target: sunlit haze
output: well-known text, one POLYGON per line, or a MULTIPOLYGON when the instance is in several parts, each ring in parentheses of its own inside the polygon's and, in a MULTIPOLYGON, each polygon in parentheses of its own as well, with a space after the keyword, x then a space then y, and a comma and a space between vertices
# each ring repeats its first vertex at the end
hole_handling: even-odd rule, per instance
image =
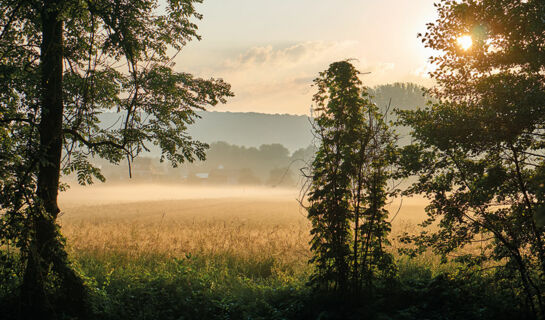
POLYGON ((281 0, 273 1, 251 0, 207 0, 197 8, 204 15, 203 20, 198 23, 202 41, 192 41, 176 58, 177 70, 191 72, 203 77, 221 77, 231 84, 236 97, 229 100, 226 105, 216 106, 213 110, 275 113, 308 114, 313 93, 312 80, 333 61, 351 58, 360 71, 372 73, 361 77, 365 84, 370 86, 395 82, 409 81, 428 86, 431 81, 427 76, 430 66, 427 59, 433 53, 424 47, 417 34, 426 30, 425 24, 434 21, 436 16, 433 0, 386 0, 382 1, 346 0, 340 6, 338 1, 326 0, 281 0))
MULTIPOLYGON (((129 183, 121 184, 98 184, 90 186, 80 186, 73 184, 69 190, 60 194, 59 201, 62 207, 68 212, 68 216, 72 216, 84 207, 92 208, 97 206, 110 205, 125 205, 132 203, 148 202, 157 205, 165 201, 170 202, 187 200, 198 201, 202 207, 197 212, 204 214, 210 209, 206 201, 215 200, 227 203, 234 201, 243 201, 253 203, 263 203, 267 201, 289 203, 297 207, 297 201, 301 196, 299 188, 272 188, 265 186, 201 186, 177 184, 129 183)), ((427 200, 419 196, 409 198, 389 200, 386 208, 391 214, 390 219, 400 222, 409 221, 420 222, 424 215, 424 208, 427 204, 427 200)), ((302 207, 294 211, 306 216, 302 207)), ((184 210, 184 205, 179 205, 180 210, 184 210)))
POLYGON ((276 188, 252 186, 207 186, 160 184, 150 184, 128 183, 120 185, 106 183, 83 187, 74 184, 68 191, 61 193, 60 200, 64 207, 70 207, 84 205, 98 205, 116 203, 124 203, 142 201, 156 201, 173 200, 196 199, 224 199, 228 198, 273 199, 291 200, 295 201, 299 196, 299 190, 291 188, 276 188))
POLYGON ((472 45, 473 41, 472 42, 472 37, 468 35, 466 35, 459 37, 457 40, 458 45, 464 50, 468 50, 472 45))

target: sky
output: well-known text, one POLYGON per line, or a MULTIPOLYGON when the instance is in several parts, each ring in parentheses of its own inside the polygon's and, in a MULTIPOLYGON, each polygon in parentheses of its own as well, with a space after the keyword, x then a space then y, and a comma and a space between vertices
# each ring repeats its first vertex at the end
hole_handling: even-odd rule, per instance
POLYGON ((232 90, 236 95, 225 104, 209 109, 217 111, 309 114, 314 90, 312 80, 332 62, 351 58, 359 71, 371 73, 360 77, 366 86, 408 81, 430 86, 432 82, 426 74, 429 69, 428 58, 434 53, 423 46, 416 34, 426 32, 426 23, 435 21, 436 16, 434 0, 205 0, 197 7, 203 18, 198 24, 202 41, 191 41, 176 58, 176 69, 206 78, 221 78, 232 85, 232 90))

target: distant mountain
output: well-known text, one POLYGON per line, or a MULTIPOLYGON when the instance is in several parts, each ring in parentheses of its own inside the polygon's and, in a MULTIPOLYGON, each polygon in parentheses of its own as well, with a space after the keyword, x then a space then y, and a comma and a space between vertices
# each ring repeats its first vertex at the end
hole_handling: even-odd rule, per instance
MULTIPOLYGON (((196 140, 209 143, 211 147, 207 152, 207 160, 203 162, 187 163, 173 170, 168 163, 159 164, 150 157, 160 157, 160 149, 148 143, 149 152, 132 163, 133 178, 145 181, 184 181, 202 184, 256 184, 292 186, 298 182, 299 169, 314 156, 315 148, 309 147, 313 142, 312 126, 308 116, 297 115, 230 112, 203 112, 197 112, 201 118, 188 128, 188 134, 196 140)), ((394 108, 405 109, 413 109, 426 104, 427 98, 423 96, 421 88, 417 85, 404 83, 397 83, 369 88, 369 95, 384 113, 389 107, 390 114, 394 108)), ((106 162, 97 160, 103 171, 110 181, 122 181, 127 179, 128 165, 124 162, 119 166, 114 166, 106 162)), ((122 124, 122 115, 115 113, 103 113, 99 115, 101 128, 119 128, 122 124)), ((410 143, 409 128, 399 126, 396 130, 400 136, 399 144, 410 143)))
MULTIPOLYGON (((237 112, 198 112, 202 118, 189 128, 189 134, 196 139, 208 143, 223 141, 233 145, 249 147, 258 147, 264 144, 280 143, 291 152, 301 148, 305 148, 311 144, 313 140, 312 128, 308 116, 283 114, 243 113, 237 112)), ((391 100, 390 113, 394 108, 405 109, 414 109, 420 106, 425 106, 428 98, 423 95, 422 87, 412 83, 395 83, 373 87, 369 91, 373 101, 384 111, 391 100)), ((402 130, 404 135, 407 130, 402 130)))
POLYGON ((392 111, 395 108, 405 110, 413 110, 418 107, 423 107, 430 100, 429 96, 424 95, 423 87, 413 83, 401 83, 396 83, 376 86, 369 89, 369 93, 372 97, 372 101, 377 104, 379 108, 383 109, 389 106, 392 111))
MULTIPOLYGON (((284 146, 291 152, 308 147, 313 141, 312 128, 308 116, 281 114, 274 114, 231 112, 206 112, 202 111, 197 113, 202 117, 188 128, 188 133, 196 140, 208 143, 223 141, 233 145, 256 148, 262 145, 273 144, 280 144, 284 146)), ((396 83, 378 86, 368 89, 373 101, 384 111, 391 101, 390 113, 394 108, 407 109, 413 109, 419 106, 424 106, 428 98, 423 95, 422 87, 411 83, 396 83)), ((111 127, 119 127, 121 122, 119 114, 109 113, 104 113, 99 116, 102 128, 111 127)), ((151 156, 160 156, 160 151, 155 147, 150 145, 151 149, 151 156)), ((407 133, 409 128, 399 128, 404 137, 407 133)))
MULTIPOLYGON (((215 112, 201 111, 197 114, 201 117, 188 127, 188 133, 193 139, 208 143, 223 141, 233 145, 248 147, 258 147, 265 144, 283 144, 291 153, 299 149, 308 147, 312 142, 313 137, 309 117, 297 115, 231 112, 215 112)), ((122 115, 115 113, 103 113, 98 115, 102 128, 119 128, 122 123, 122 115)), ((150 144, 148 146, 151 152, 150 156, 157 157, 161 155, 158 148, 150 144)))

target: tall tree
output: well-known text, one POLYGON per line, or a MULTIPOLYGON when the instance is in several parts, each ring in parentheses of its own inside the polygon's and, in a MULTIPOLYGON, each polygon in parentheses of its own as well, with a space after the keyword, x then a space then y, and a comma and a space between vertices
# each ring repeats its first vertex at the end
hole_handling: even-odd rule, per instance
POLYGON ((464 256, 464 261, 479 265, 493 261, 499 271, 495 274, 504 280, 510 276, 516 279, 522 303, 538 317, 545 318, 545 229, 535 218, 539 216, 545 202, 543 167, 545 163, 544 143, 545 131, 545 25, 543 21, 545 6, 543 1, 502 0, 498 1, 486 0, 476 1, 465 0, 461 1, 441 1, 438 5, 438 20, 428 25, 428 30, 422 38, 425 45, 440 52, 430 61, 438 66, 431 74, 438 84, 430 92, 440 101, 426 109, 403 113, 404 123, 412 127, 416 142, 405 149, 404 158, 408 172, 416 173, 421 177, 409 192, 426 194, 432 201, 427 209, 430 218, 425 225, 438 222, 438 230, 418 239, 432 244, 435 249, 446 257, 463 246, 480 241, 487 245, 478 254, 464 256))
POLYGON ((56 222, 60 210, 57 203, 60 173, 76 173, 81 184, 91 183, 93 178, 104 179, 99 170, 91 165, 89 157, 99 156, 117 164, 125 158, 130 161, 147 147, 150 142, 161 146, 163 158, 175 165, 186 160, 203 159, 206 145, 192 140, 185 132, 186 126, 196 119, 195 110, 222 102, 231 95, 230 86, 221 80, 203 80, 188 74, 174 71, 173 59, 188 41, 199 38, 194 20, 202 19, 193 6, 202 0, 171 0, 163 2, 152 0, 125 1, 121 0, 50 0, 44 1, 26 0, 0 1, 0 112, 0 161, 6 168, 0 176, 0 208, 3 212, 0 243, 19 246, 25 265, 22 288, 23 305, 30 314, 39 312, 41 318, 53 318, 55 314, 46 284, 52 280, 61 281, 56 297, 62 295, 69 301, 64 311, 84 312, 85 291, 82 280, 69 265, 56 222), (107 129, 100 129, 97 114, 106 111, 118 112, 120 121, 107 129))
POLYGON ((358 77, 359 73, 349 61, 340 61, 333 64, 314 81, 318 91, 314 96, 315 107, 315 134, 320 142, 312 166, 310 189, 308 195, 308 216, 312 223, 311 249, 314 255, 310 261, 316 265, 316 271, 311 280, 320 287, 345 292, 359 290, 363 279, 369 287, 376 268, 387 270, 391 265, 384 248, 389 227, 384 208, 387 194, 386 185, 389 175, 384 161, 389 149, 393 144, 393 137, 378 111, 377 107, 369 101, 365 88, 358 77))

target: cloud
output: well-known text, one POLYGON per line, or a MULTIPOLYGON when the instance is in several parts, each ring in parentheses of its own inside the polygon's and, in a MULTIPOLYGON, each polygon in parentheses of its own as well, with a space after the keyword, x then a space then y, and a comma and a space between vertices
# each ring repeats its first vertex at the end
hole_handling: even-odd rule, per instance
POLYGON ((234 58, 226 59, 223 65, 226 69, 230 69, 251 68, 260 66, 275 67, 279 66, 283 68, 298 65, 305 66, 325 59, 329 59, 336 56, 340 56, 342 52, 354 47, 358 43, 352 41, 336 42, 314 41, 307 41, 298 43, 283 47, 274 47, 270 45, 252 47, 248 49, 234 58))
POLYGON ((430 77, 429 73, 435 71, 437 68, 437 66, 433 64, 427 63, 426 64, 421 66, 417 68, 411 72, 411 75, 419 77, 426 79, 430 79, 430 77))
POLYGON ((368 61, 364 56, 365 46, 357 41, 305 41, 286 45, 270 44, 223 51, 224 55, 208 61, 208 67, 196 73, 203 75, 208 74, 223 78, 232 85, 232 89, 236 96, 224 106, 219 106, 217 110, 278 112, 303 114, 307 113, 312 102, 312 95, 315 89, 311 87, 314 79, 333 62, 352 58, 352 63, 362 72, 372 72, 368 75, 362 75, 362 81, 367 85, 373 85, 384 82, 395 69, 396 65, 392 62, 378 61, 368 61))
POLYGON ((376 64, 371 66, 371 68, 370 72, 375 73, 386 73, 395 69, 395 64, 390 62, 380 62, 376 64))

